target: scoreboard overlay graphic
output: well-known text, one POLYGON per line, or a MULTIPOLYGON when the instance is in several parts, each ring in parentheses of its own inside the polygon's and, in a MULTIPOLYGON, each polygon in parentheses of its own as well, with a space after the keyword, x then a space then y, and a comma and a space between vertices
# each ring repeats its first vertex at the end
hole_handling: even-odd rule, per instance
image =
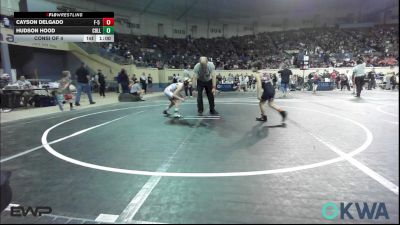
POLYGON ((15 42, 28 42, 35 41, 52 42, 56 41, 67 42, 114 42, 114 12, 14 12, 14 34, 15 42))

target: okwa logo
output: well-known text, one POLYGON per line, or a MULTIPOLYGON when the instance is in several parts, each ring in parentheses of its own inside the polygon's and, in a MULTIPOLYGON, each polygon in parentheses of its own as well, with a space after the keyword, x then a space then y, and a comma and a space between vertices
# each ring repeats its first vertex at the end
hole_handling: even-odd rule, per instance
POLYGON ((322 215, 325 219, 332 220, 340 216, 340 219, 354 219, 354 216, 358 216, 359 219, 381 219, 379 218, 390 219, 386 208, 385 203, 379 203, 375 202, 371 204, 365 203, 367 202, 359 203, 358 202, 354 203, 351 202, 347 203, 341 202, 339 206, 337 204, 332 202, 327 202, 329 203, 324 204, 322 208, 322 215))

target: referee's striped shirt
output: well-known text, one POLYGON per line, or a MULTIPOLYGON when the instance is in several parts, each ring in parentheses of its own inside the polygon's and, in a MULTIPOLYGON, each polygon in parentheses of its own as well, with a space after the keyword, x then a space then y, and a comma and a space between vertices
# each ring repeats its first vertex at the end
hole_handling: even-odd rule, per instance
POLYGON ((353 73, 355 74, 355 77, 365 76, 365 63, 360 64, 356 65, 353 69, 353 73))

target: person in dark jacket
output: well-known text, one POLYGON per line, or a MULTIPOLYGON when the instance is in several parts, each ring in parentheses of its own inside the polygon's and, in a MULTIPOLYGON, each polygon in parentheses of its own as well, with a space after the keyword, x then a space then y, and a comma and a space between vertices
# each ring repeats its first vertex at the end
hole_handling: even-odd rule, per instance
POLYGON ((277 78, 276 74, 274 73, 272 76, 273 80, 272 78, 273 84, 273 88, 276 89, 276 84, 278 79, 277 78))
POLYGON ((90 85, 89 83, 90 77, 89 72, 86 67, 85 63, 82 63, 80 68, 78 68, 75 74, 76 74, 77 80, 77 93, 75 101, 75 105, 78 106, 80 106, 80 98, 82 91, 86 92, 88 96, 90 104, 95 104, 95 103, 92 98, 90 85))
POLYGON ((376 85, 376 81, 375 79, 376 75, 374 67, 368 74, 368 90, 372 90, 372 88, 375 89, 376 85))
POLYGON ((147 78, 148 80, 148 88, 150 91, 151 92, 152 91, 153 83, 153 79, 150 74, 149 74, 147 78))
POLYGON ((175 74, 173 74, 172 81, 172 83, 178 83, 178 79, 175 74))
POLYGON ((341 80, 341 86, 340 84, 341 88, 341 92, 343 90, 344 86, 346 86, 348 91, 350 91, 350 87, 349 80, 346 74, 341 74, 340 78, 341 80))
POLYGON ((105 88, 106 84, 105 77, 101 70, 98 70, 98 72, 97 76, 98 76, 97 80, 99 84, 99 90, 100 96, 106 97, 105 96, 105 88))
POLYGON ((0 78, 0 88, 1 108, 1 112, 9 112, 12 110, 13 106, 14 99, 15 97, 12 92, 3 92, 3 88, 5 88, 9 83, 10 76, 7 74, 3 74, 0 78), (8 109, 7 107, 8 105, 8 109))
POLYGON ((147 92, 147 77, 144 72, 143 72, 140 78, 140 82, 141 86, 144 91, 145 95, 147 92))
POLYGON ((283 94, 284 97, 286 97, 286 94, 289 88, 289 84, 292 73, 293 74, 291 70, 287 67, 289 66, 284 66, 284 69, 277 72, 281 75, 281 90, 283 94))
POLYGON ((337 90, 338 89, 339 89, 340 84, 341 80, 341 78, 340 74, 337 74, 335 80, 337 90))
POLYGON ((121 70, 118 76, 120 84, 122 88, 122 93, 129 93, 129 79, 127 73, 125 69, 121 69, 121 70))

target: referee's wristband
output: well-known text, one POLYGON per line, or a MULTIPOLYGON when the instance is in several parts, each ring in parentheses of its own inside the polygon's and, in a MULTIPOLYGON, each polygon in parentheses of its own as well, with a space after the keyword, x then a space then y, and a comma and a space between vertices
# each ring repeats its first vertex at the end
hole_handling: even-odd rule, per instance
POLYGON ((216 86, 212 86, 213 89, 216 89, 216 86))

